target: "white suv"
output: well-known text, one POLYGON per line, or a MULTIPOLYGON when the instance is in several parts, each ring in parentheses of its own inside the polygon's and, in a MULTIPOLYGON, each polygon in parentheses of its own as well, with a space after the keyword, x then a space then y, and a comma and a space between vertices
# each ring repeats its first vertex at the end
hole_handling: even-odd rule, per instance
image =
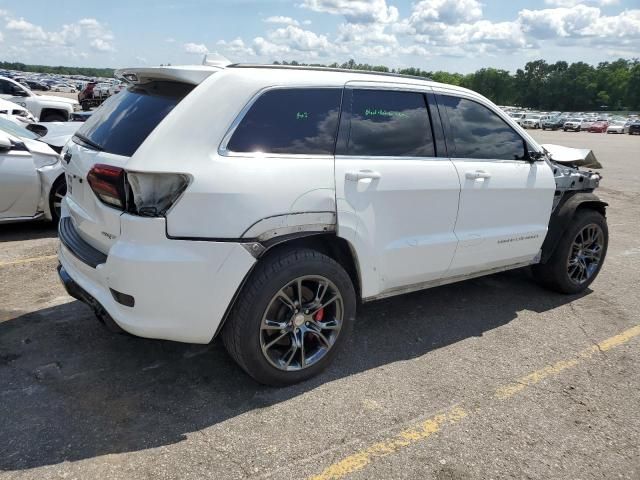
MULTIPOLYGON (((344 343, 355 319, 355 304, 533 264, 536 276, 551 288, 568 293, 581 292, 594 280, 604 261, 608 239, 604 203, 593 194, 600 175, 552 161, 543 148, 490 101, 470 90, 410 77, 326 69, 271 66, 231 65, 224 67, 167 67, 122 70, 118 72, 131 86, 110 99, 87 120, 63 151, 68 186, 60 226, 59 274, 69 293, 90 305, 105 324, 139 336, 207 344, 220 332, 228 351, 244 370, 260 382, 281 386, 306 379, 324 369, 344 343)), ((566 165, 580 162, 572 148, 560 152, 566 165)))
POLYGON ((36 117, 42 122, 64 121, 68 121, 74 111, 80 110, 80 106, 77 100, 57 96, 37 94, 33 92, 27 87, 9 78, 0 77, 0 99, 8 100, 26 108, 36 117))

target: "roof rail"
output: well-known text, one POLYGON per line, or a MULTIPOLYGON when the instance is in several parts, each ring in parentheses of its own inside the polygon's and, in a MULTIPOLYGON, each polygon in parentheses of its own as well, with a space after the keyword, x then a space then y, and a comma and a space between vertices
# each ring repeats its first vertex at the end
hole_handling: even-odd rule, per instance
POLYGON ((409 75, 389 72, 371 71, 367 70, 351 69, 330 67, 316 66, 292 65, 262 64, 240 63, 227 65, 227 68, 254 68, 277 69, 302 70, 334 72, 349 73, 354 73, 383 76, 401 78, 414 79, 426 81, 433 81, 431 78, 414 75, 409 75))

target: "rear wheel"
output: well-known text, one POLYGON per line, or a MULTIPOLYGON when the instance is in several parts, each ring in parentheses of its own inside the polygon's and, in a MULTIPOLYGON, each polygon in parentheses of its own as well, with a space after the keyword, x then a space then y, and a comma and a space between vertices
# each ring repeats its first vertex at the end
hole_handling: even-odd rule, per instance
POLYGON ((331 362, 350 333, 355 318, 356 298, 352 282, 346 271, 331 258, 315 250, 299 248, 277 252, 261 261, 245 286, 222 332, 222 338, 227 351, 246 372, 260 383, 276 386, 290 385, 307 379, 319 373, 331 362))
POLYGON ((562 293, 575 294, 584 291, 596 278, 603 264, 608 246, 608 229, 606 220, 602 214, 594 210, 577 210, 570 225, 547 263, 533 266, 534 277, 542 284, 551 289, 562 293))

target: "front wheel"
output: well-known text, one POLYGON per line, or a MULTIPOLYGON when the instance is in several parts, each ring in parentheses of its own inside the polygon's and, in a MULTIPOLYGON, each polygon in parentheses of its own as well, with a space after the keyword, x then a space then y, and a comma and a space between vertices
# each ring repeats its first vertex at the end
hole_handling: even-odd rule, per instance
POLYGON ((349 335, 355 318, 356 296, 352 282, 346 271, 330 257, 312 249, 299 248, 282 250, 272 254, 260 262, 252 274, 238 299, 222 332, 222 338, 226 349, 243 370, 260 383, 275 386, 285 386, 303 381, 316 375, 329 365, 349 335))
POLYGON ((564 235, 560 240, 553 254, 547 263, 535 265, 533 269, 534 276, 541 284, 560 293, 575 294, 582 292, 594 281, 602 267, 608 247, 608 229, 605 217, 598 211, 589 209, 577 211, 564 235))

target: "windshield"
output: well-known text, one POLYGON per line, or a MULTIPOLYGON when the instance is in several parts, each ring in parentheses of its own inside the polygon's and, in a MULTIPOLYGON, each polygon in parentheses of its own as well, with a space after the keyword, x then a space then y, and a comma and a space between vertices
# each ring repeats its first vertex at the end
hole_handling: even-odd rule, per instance
POLYGON ((74 141, 90 148, 122 156, 131 156, 157 126, 184 97, 192 90, 195 86, 181 83, 162 81, 155 81, 141 85, 134 85, 119 93, 110 97, 102 106, 94 112, 73 137, 74 141))
POLYGON ((16 137, 29 139, 34 140, 39 138, 37 135, 23 127, 5 118, 0 117, 0 130, 4 131, 4 132, 16 137))

